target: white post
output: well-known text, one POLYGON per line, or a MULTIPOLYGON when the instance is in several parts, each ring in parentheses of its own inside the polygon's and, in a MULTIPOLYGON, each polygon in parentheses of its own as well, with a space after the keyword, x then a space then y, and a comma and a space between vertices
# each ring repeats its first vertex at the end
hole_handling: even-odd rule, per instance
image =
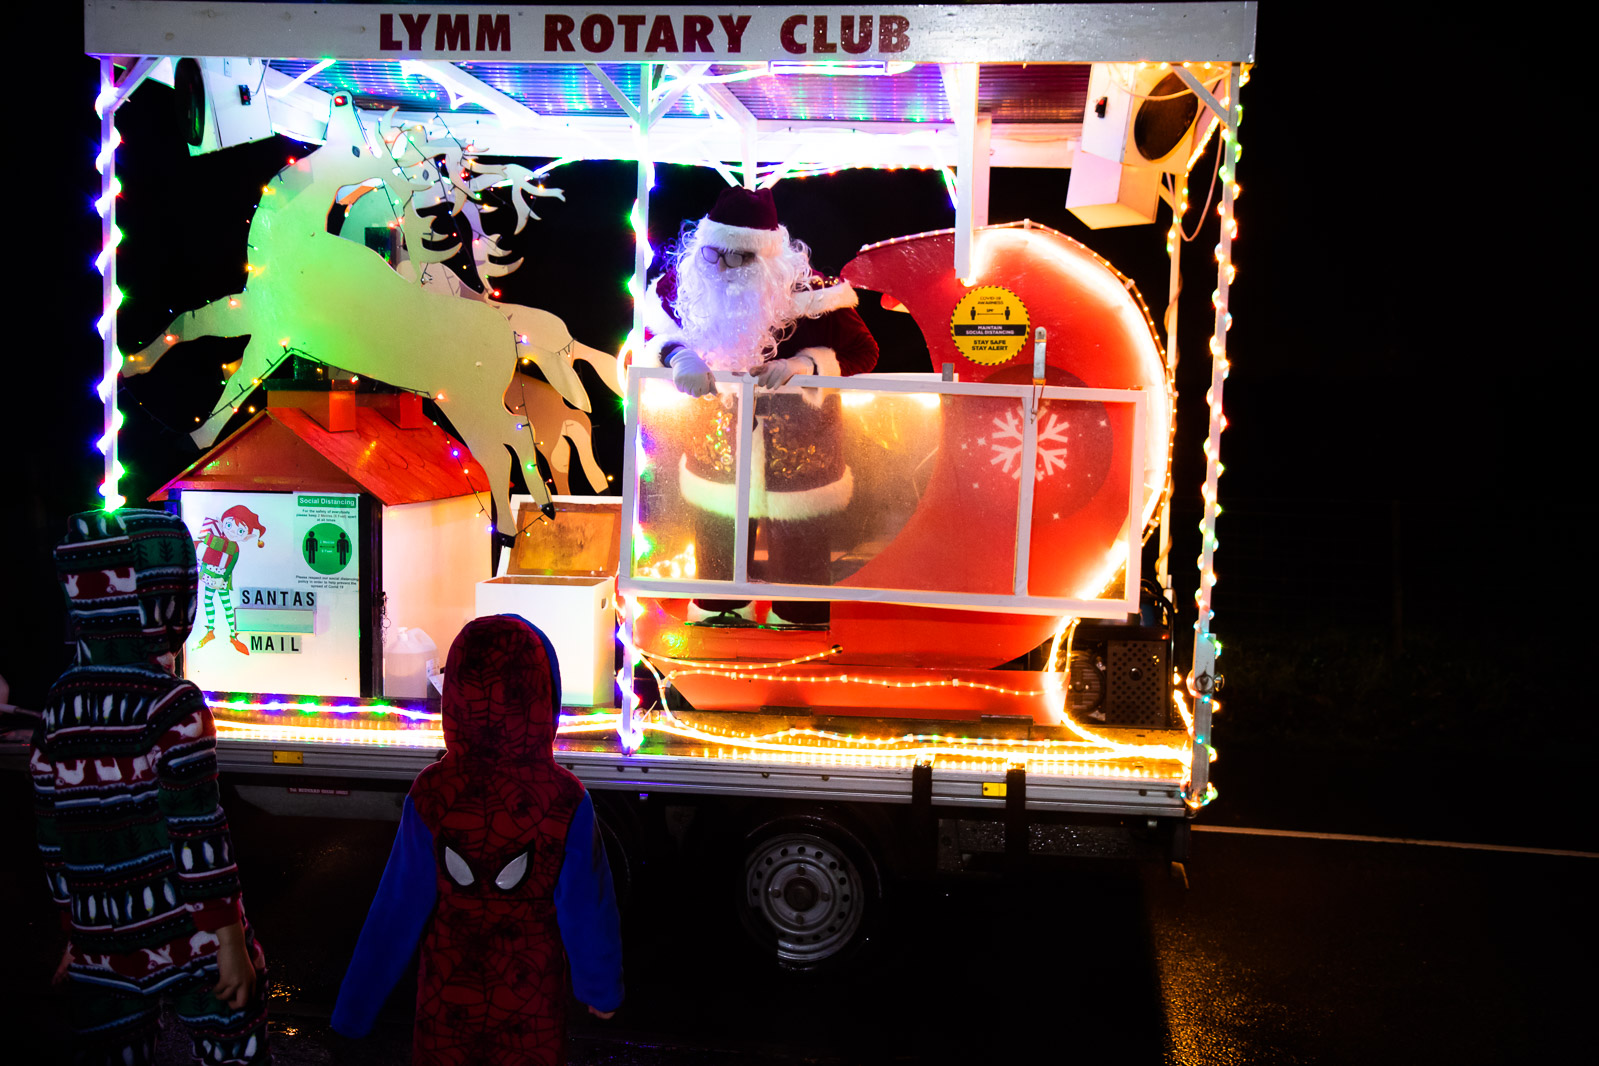
POLYGON ((121 238, 116 222, 115 204, 120 188, 115 171, 115 151, 121 140, 114 121, 118 101, 113 61, 108 57, 100 57, 100 90, 94 106, 100 119, 100 146, 95 165, 101 176, 100 193, 96 206, 101 219, 101 248, 95 264, 102 275, 102 314, 96 326, 102 339, 102 378, 96 390, 104 405, 103 434, 97 445, 104 456, 104 479, 100 488, 104 510, 117 510, 127 501, 118 490, 122 469, 119 461, 117 436, 122 418, 117 406, 117 391, 122 358, 119 350, 116 319, 122 296, 116 277, 116 250, 121 238))
MULTIPOLYGON (((634 301, 631 340, 637 347, 643 344, 643 307, 647 296, 646 281, 653 254, 649 239, 649 195, 654 183, 654 167, 650 144, 652 63, 640 65, 639 103, 634 115, 638 148, 636 198, 632 218, 635 235, 635 266, 630 288, 634 301)), ((635 713, 637 700, 634 692, 636 669, 641 659, 632 635, 633 594, 629 593, 620 629, 624 652, 624 663, 621 690, 622 711, 618 739, 624 754, 636 751, 643 739, 642 723, 635 713)), ((629 383, 632 402, 628 406, 627 453, 625 459, 627 486, 632 486, 638 396, 637 379, 629 383)), ((636 517, 629 515, 629 541, 619 565, 625 572, 631 565, 631 538, 636 517)))
POLYGON ((955 163, 958 177, 954 234, 954 268, 957 276, 963 280, 971 277, 973 230, 979 224, 974 213, 974 203, 980 184, 984 195, 983 217, 986 223, 987 158, 985 153, 980 162, 977 157, 977 112, 979 69, 975 63, 941 65, 946 97, 958 140, 955 163), (984 172, 980 180, 977 172, 980 166, 984 172))
POLYGON ((636 120, 636 139, 638 148, 636 198, 633 222, 635 230, 635 265, 632 289, 634 298, 633 335, 637 344, 643 344, 643 303, 647 276, 653 254, 649 241, 649 195, 654 183, 654 165, 650 148, 651 112, 651 81, 654 64, 642 64, 640 68, 639 102, 636 120))
POLYGON ((1240 72, 1237 64, 1228 64, 1227 95, 1221 102, 1222 142, 1218 150, 1223 152, 1219 175, 1222 188, 1220 238, 1216 250, 1218 281, 1213 297, 1215 324, 1211 341, 1212 377, 1207 399, 1211 413, 1204 450, 1207 462, 1203 493, 1202 550, 1199 559, 1199 586, 1196 592, 1197 613, 1193 665, 1187 682, 1195 701, 1191 773, 1185 797, 1190 807, 1202 806, 1209 799, 1208 754, 1216 679, 1217 645, 1211 633, 1212 591, 1216 581, 1212 558, 1219 543, 1216 538, 1217 484, 1221 471, 1219 444, 1226 420, 1223 411, 1223 391, 1229 368, 1226 352, 1226 337, 1231 318, 1228 308, 1231 282, 1236 275, 1231 256, 1236 229, 1234 207, 1239 146, 1237 130, 1241 113, 1239 102, 1240 72))

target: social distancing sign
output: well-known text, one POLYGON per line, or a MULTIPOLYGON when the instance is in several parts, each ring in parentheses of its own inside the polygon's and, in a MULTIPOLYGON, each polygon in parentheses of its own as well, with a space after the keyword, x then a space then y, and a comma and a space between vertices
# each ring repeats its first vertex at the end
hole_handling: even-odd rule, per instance
POLYGON ((1003 363, 1019 354, 1029 339, 1029 320, 1027 311, 1021 300, 1009 290, 998 286, 981 286, 970 289, 957 305, 952 315, 951 332, 956 347, 965 357, 980 365, 993 366, 1003 363))

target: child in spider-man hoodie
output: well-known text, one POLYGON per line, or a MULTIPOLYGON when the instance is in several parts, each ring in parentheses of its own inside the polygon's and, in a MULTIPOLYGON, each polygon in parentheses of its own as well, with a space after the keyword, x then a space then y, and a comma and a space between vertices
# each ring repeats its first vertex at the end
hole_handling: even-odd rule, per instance
POLYGON ((446 664, 442 711, 447 753, 418 776, 404 803, 400 829, 334 1009, 333 1028, 348 1036, 363 1037, 421 941, 412 1063, 416 1066, 562 1064, 568 987, 596 1016, 609 1017, 623 1000, 619 915, 591 801, 580 781, 553 761, 553 742, 560 703, 560 667, 545 634, 517 616, 493 616, 471 621, 453 643, 446 664))

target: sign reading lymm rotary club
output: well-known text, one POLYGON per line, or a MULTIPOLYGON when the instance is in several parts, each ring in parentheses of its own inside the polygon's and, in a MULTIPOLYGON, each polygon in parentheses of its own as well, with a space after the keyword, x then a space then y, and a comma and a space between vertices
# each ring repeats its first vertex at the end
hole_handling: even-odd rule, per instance
MULTIPOLYGON (((381 12, 378 16, 380 49, 388 53, 513 52, 515 44, 530 45, 548 57, 572 52, 592 56, 670 56, 698 54, 735 57, 742 55, 753 18, 750 13, 543 11, 541 26, 518 28, 541 36, 535 41, 513 42, 512 14, 491 12, 423 11, 381 12)), ((795 13, 755 36, 769 46, 773 37, 785 55, 845 59, 849 57, 887 55, 904 52, 910 43, 910 18, 896 13, 859 14, 795 13)))
POLYGON ((1028 314, 1021 300, 1007 289, 996 286, 980 286, 970 289, 955 307, 951 323, 951 333, 956 346, 965 357, 981 365, 999 365, 1017 355, 1028 341, 1029 325, 1028 314))
POLYGON ((1213 0, 1209 3, 1155 4, 1145 28, 1148 45, 1129 35, 1121 4, 998 4, 592 5, 485 5, 425 2, 395 3, 217 2, 213 0, 83 0, 86 52, 107 55, 256 56, 265 58, 493 60, 503 62, 764 62, 886 65, 891 62, 1109 62, 1158 50, 1180 31, 1185 59, 1253 61, 1254 0, 1213 0))

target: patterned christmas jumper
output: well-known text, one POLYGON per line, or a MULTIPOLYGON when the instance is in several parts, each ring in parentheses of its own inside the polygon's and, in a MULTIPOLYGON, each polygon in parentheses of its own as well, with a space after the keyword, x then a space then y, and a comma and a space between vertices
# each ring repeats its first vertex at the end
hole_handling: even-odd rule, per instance
POLYGON ((518 616, 494 616, 471 621, 453 643, 447 660, 442 707, 446 754, 418 776, 403 805, 400 829, 337 1000, 333 1027, 348 1036, 365 1036, 420 941, 413 1066, 553 1066, 563 1062, 567 992, 599 1011, 614 1010, 623 997, 619 922, 609 871, 590 799, 579 780, 554 762, 553 742, 560 703, 559 663, 546 636, 518 616))
MULTIPOLYGON (((213 720, 199 690, 158 663, 161 656, 180 651, 196 616, 196 561, 192 538, 179 519, 161 512, 127 509, 76 514, 54 557, 66 594, 78 659, 51 688, 34 733, 31 760, 39 842, 49 886, 71 939, 69 971, 77 1043, 74 1062, 151 1063, 162 995, 172 996, 200 1061, 213 1064, 266 1062, 266 980, 259 978, 250 1002, 237 1011, 216 999, 218 931, 244 920, 239 880, 225 814, 218 803, 213 720)), ((245 943, 260 969, 260 954, 245 923, 245 943)))

